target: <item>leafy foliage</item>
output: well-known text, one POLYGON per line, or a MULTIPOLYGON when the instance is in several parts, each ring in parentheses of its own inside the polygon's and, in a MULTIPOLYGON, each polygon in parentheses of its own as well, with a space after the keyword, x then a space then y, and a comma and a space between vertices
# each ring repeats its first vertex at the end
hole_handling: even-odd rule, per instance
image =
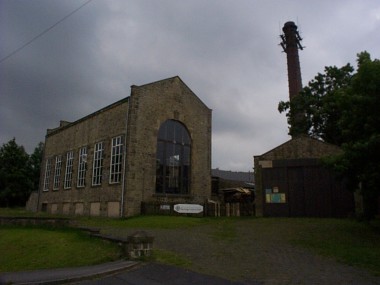
POLYGON ((364 212, 364 216, 370 218, 378 211, 376 202, 380 193, 380 122, 380 118, 378 114, 380 103, 380 60, 371 60, 369 54, 365 52, 358 55, 358 72, 353 76, 351 86, 345 93, 343 103, 344 108, 341 118, 341 126, 344 140, 342 146, 345 155, 339 160, 344 162, 346 173, 352 175, 348 177, 352 183, 359 182, 361 187, 362 192, 365 205, 364 212))
POLYGON ((352 65, 348 64, 340 68, 334 67, 325 67, 325 74, 319 73, 302 91, 299 96, 295 96, 294 100, 286 102, 280 102, 278 108, 280 112, 288 111, 287 115, 289 126, 289 134, 293 136, 300 134, 308 134, 313 137, 322 139, 327 142, 339 145, 342 143, 342 136, 339 124, 339 120, 341 115, 342 91, 350 85, 353 69, 352 65), (298 114, 302 114, 302 120, 297 119, 298 114))
POLYGON ((318 74, 302 91, 292 102, 280 102, 278 108, 280 112, 287 112, 289 126, 289 135, 307 134, 318 139, 341 146, 344 151, 342 155, 331 158, 327 161, 339 173, 348 179, 348 185, 353 189, 360 187, 363 195, 364 205, 364 216, 368 218, 373 217, 377 210, 377 200, 380 193, 379 187, 380 183, 380 119, 378 115, 380 103, 380 60, 371 60, 369 53, 363 52, 358 55, 358 67, 356 73, 350 63, 340 68, 335 67, 325 67, 325 74, 318 74), (302 113, 302 120, 295 119, 302 113))
POLYGON ((24 147, 17 145, 16 140, 12 139, 0 148, 0 206, 24 206, 29 196, 32 191, 37 191, 38 189, 40 170, 40 164, 42 156, 43 143, 39 145, 30 157, 26 152, 24 147))
POLYGON ((43 157, 44 143, 40 142, 36 148, 35 148, 33 153, 31 154, 29 159, 31 168, 30 170, 32 172, 30 173, 32 182, 32 191, 38 191, 39 185, 42 157, 43 157))

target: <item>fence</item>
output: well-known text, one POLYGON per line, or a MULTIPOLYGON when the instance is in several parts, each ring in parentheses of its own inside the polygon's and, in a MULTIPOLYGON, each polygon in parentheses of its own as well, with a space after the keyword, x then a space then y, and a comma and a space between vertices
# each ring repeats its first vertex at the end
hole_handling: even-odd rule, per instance
POLYGON ((201 217, 205 216, 212 217, 252 216, 255 216, 255 204, 252 202, 245 202, 225 203, 213 201, 208 201, 202 205, 203 207, 203 212, 197 214, 181 213, 177 213, 174 209, 174 205, 177 203, 172 203, 146 202, 142 202, 141 207, 141 213, 144 215, 157 215, 186 216, 190 216, 201 217))

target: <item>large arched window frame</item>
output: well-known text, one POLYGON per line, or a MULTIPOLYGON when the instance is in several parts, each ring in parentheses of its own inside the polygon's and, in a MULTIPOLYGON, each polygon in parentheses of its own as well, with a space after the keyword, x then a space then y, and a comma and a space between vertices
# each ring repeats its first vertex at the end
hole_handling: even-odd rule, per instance
POLYGON ((191 157, 191 139, 188 131, 182 123, 174 120, 166 120, 161 126, 158 133, 157 143, 156 166, 156 193, 161 194, 188 194, 190 187, 191 157))

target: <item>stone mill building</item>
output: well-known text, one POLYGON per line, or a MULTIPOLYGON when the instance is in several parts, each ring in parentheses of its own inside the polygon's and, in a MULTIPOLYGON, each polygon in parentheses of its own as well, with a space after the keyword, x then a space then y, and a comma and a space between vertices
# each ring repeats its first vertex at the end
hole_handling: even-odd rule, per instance
POLYGON ((212 112, 186 85, 177 75, 171 78, 139 86, 131 86, 131 95, 74 122, 61 121, 58 128, 47 130, 41 176, 41 181, 37 201, 39 211, 46 211, 50 213, 118 217, 137 215, 141 213, 142 203, 204 203, 211 196, 211 124, 212 112))

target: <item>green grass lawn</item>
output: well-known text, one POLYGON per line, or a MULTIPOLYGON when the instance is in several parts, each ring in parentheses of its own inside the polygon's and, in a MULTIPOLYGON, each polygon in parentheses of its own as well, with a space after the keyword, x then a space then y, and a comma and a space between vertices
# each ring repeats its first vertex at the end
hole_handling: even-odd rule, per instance
POLYGON ((37 216, 46 215, 46 213, 35 213, 28 211, 27 211, 23 208, 1 208, 0 206, 0 216, 18 216, 16 217, 22 216, 29 217, 29 216, 33 217, 37 216))
POLYGON ((135 217, 120 219, 98 218, 94 218, 82 217, 77 219, 78 224, 85 226, 92 227, 109 227, 122 229, 125 228, 153 229, 171 229, 193 227, 203 225, 210 223, 216 219, 210 218, 189 217, 183 216, 137 216, 135 217))
POLYGON ((339 220, 335 219, 296 219, 294 227, 298 229, 298 233, 293 236, 292 241, 297 245, 308 248, 322 255, 332 257, 343 263, 361 267, 371 271, 377 275, 380 275, 380 221, 364 222, 343 219, 339 220))
POLYGON ((91 237, 80 231, 72 229, 31 227, 14 227, 2 226, 0 230, 0 272, 8 272, 52 268, 79 266, 97 264, 118 259, 120 254, 119 248, 115 244, 91 237))

